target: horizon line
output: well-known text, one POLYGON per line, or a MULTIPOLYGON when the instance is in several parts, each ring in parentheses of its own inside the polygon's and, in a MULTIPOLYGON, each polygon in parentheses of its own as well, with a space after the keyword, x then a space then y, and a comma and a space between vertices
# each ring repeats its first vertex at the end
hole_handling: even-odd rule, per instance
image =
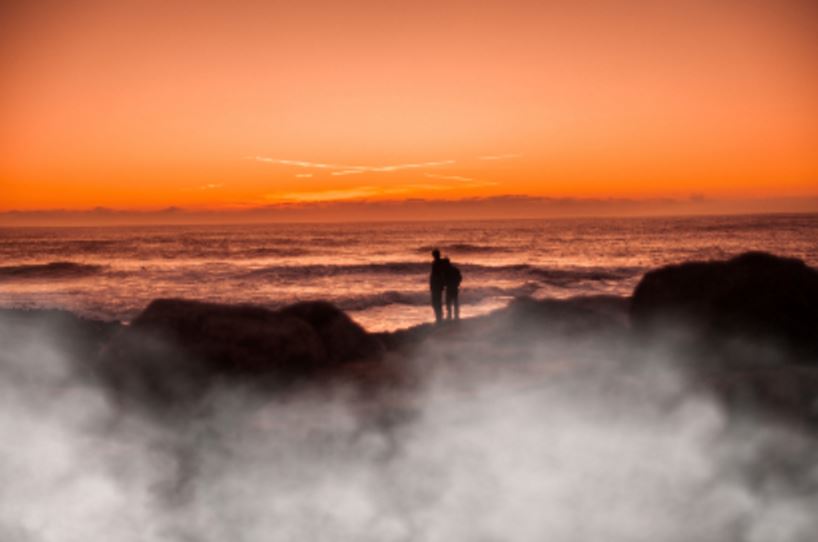
POLYGON ((200 213, 233 213, 352 206, 379 206, 386 205, 427 204, 432 205, 507 202, 511 200, 558 204, 639 204, 662 203, 687 204, 718 203, 769 202, 798 202, 803 203, 818 202, 818 194, 777 196, 708 196, 700 194, 691 194, 687 196, 660 196, 646 197, 612 196, 603 197, 599 196, 580 197, 574 196, 550 196, 508 193, 488 196, 475 196, 459 198, 386 198, 368 199, 364 198, 303 201, 290 201, 286 200, 267 203, 241 204, 226 204, 222 206, 189 206, 172 204, 159 206, 129 207, 121 207, 102 205, 72 208, 58 207, 0 209, 0 215, 59 213, 68 214, 111 213, 142 214, 151 214, 185 212, 200 213))
POLYGON ((124 209, 99 206, 83 209, 0 210, 0 228, 29 227, 162 226, 181 225, 302 224, 446 222, 584 219, 671 218, 718 216, 818 215, 818 196, 805 197, 747 198, 659 198, 641 199, 619 198, 561 198, 509 195, 452 200, 424 199, 267 204, 252 207, 219 209, 171 206, 151 209, 124 209))

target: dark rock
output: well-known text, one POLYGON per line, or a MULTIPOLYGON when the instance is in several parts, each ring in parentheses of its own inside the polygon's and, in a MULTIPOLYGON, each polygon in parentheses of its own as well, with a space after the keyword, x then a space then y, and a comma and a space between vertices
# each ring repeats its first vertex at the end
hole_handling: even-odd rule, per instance
POLYGON ((277 311, 246 305, 225 305, 175 299, 160 299, 153 302, 111 341, 102 358, 101 373, 120 395, 135 395, 164 402, 200 397, 216 379, 261 385, 287 383, 337 369, 347 363, 376 358, 382 350, 380 343, 333 305, 324 302, 302 303, 277 311))
POLYGON ((252 374, 305 372, 327 363, 328 355, 317 332, 306 321, 254 306, 226 305, 174 299, 160 299, 152 302, 132 323, 128 333, 149 334, 181 349, 190 358, 196 359, 211 371, 221 374, 252 374))
POLYGON ((509 334, 524 328, 534 329, 538 332, 561 336, 581 334, 591 332, 601 333, 613 328, 621 333, 621 326, 626 323, 627 307, 623 298, 608 296, 589 296, 564 299, 552 299, 536 300, 528 298, 515 299, 505 310, 510 320, 509 334))
POLYGON ((328 302, 316 301, 314 302, 302 302, 285 307, 277 313, 283 316, 296 318, 306 322, 317 332, 326 353, 327 361, 330 365, 379 356, 383 350, 382 343, 350 319, 348 315, 328 302))
POLYGON ((620 348, 628 333, 627 299, 604 296, 595 296, 556 300, 538 300, 519 297, 507 306, 482 316, 455 321, 445 321, 439 324, 423 324, 406 329, 378 335, 389 351, 409 360, 424 360, 417 368, 405 363, 406 370, 428 371, 429 366, 463 363, 474 366, 484 363, 532 363, 541 358, 547 366, 546 358, 587 357, 585 351, 599 352, 595 345, 603 341, 620 348))
POLYGON ((656 323, 681 322, 709 338, 741 336, 760 341, 770 341, 796 351, 818 352, 818 272, 797 259, 783 258, 764 253, 750 252, 726 261, 692 262, 664 267, 647 273, 636 288, 631 303, 630 312, 633 324, 639 329, 651 328, 656 323))
POLYGON ((708 386, 730 411, 753 415, 760 414, 772 414, 782 419, 802 425, 808 423, 814 430, 818 421, 818 368, 803 366, 780 366, 752 367, 736 370, 702 372, 697 378, 699 382, 708 386))

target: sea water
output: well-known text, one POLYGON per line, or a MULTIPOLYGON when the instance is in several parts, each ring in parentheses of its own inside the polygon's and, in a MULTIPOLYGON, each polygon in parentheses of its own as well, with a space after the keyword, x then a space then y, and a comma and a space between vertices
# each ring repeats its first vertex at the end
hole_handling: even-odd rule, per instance
POLYGON ((250 303, 272 308, 303 300, 330 300, 370 330, 391 330, 431 320, 434 316, 429 305, 428 278, 432 249, 438 248, 462 270, 461 300, 463 317, 476 316, 504 306, 516 297, 563 298, 584 295, 628 296, 645 272, 658 266, 690 260, 722 259, 750 250, 761 250, 802 259, 818 267, 818 215, 731 216, 448 222, 99 227, 95 228, 0 228, 0 308, 59 308, 89 317, 125 321, 134 318, 153 298, 178 297, 224 303, 250 303))

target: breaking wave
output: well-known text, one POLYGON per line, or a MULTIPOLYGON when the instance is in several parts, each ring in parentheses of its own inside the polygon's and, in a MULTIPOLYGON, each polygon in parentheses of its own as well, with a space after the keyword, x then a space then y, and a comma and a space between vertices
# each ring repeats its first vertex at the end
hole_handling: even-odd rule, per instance
MULTIPOLYGON (((369 295, 339 298, 331 300, 342 309, 348 311, 360 311, 372 308, 393 305, 425 306, 430 303, 430 293, 426 290, 400 291, 392 290, 369 295)), ((513 298, 532 295, 539 287, 536 283, 527 283, 516 287, 504 288, 494 286, 480 287, 470 287, 461 293, 461 302, 467 302, 473 304, 492 298, 513 298)))
POLYGON ((72 262, 65 262, 60 261, 43 264, 37 264, 10 266, 0 267, 0 280, 35 279, 66 279, 83 277, 101 272, 105 267, 98 265, 83 264, 72 262))
MULTIPOLYGON (((464 274, 464 279, 468 280, 468 275, 515 279, 528 278, 558 285, 582 281, 619 280, 638 276, 645 271, 640 267, 581 267, 561 268, 545 267, 526 264, 500 265, 457 264, 464 274)), ((384 274, 395 275, 423 275, 429 272, 429 262, 403 261, 368 264, 332 265, 313 265, 269 266, 256 269, 242 275, 245 278, 311 278, 324 276, 384 274)))
POLYGON ((460 254, 477 254, 500 253, 510 252, 511 248, 494 245, 485 245, 465 243, 454 244, 441 246, 433 245, 426 245, 417 249, 417 253, 422 254, 427 254, 435 249, 439 249, 445 253, 448 252, 460 254))

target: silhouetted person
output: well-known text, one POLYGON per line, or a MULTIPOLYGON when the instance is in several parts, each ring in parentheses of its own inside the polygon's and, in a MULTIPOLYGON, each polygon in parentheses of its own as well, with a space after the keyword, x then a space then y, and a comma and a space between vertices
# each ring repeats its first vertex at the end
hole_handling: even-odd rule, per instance
POLYGON ((442 295, 446 280, 445 275, 444 262, 440 257, 440 252, 437 248, 432 251, 433 259, 430 277, 430 289, 432 306, 435 314, 436 322, 440 322, 443 318, 442 305, 442 295))
POLYGON ((451 263, 449 258, 443 259, 444 265, 445 289, 445 297, 447 317, 448 321, 452 319, 454 308, 454 318, 458 320, 460 316, 459 311, 459 288, 462 281, 462 275, 459 269, 451 263))

